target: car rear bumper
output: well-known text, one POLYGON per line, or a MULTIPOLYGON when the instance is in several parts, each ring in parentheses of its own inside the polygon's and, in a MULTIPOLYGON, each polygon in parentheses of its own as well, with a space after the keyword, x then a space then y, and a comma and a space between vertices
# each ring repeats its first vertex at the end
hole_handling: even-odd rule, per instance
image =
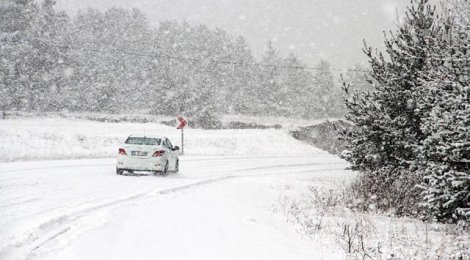
POLYGON ((120 169, 124 170, 141 171, 163 171, 164 169, 163 161, 161 157, 143 158, 134 158, 126 156, 119 156, 117 160, 117 168, 120 169))

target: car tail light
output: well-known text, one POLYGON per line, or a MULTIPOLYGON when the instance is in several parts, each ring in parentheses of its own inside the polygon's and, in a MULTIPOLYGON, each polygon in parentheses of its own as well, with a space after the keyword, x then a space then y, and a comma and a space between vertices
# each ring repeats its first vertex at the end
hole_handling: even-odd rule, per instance
POLYGON ((151 156, 155 157, 159 157, 164 155, 165 151, 164 150, 161 150, 154 152, 155 153, 151 156))
POLYGON ((122 155, 127 155, 126 151, 124 150, 126 149, 120 148, 119 149, 119 154, 122 155))

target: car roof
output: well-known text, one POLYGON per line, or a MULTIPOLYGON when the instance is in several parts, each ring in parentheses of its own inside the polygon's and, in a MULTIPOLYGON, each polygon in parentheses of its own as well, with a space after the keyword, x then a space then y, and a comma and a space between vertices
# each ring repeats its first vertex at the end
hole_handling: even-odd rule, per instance
POLYGON ((128 137, 139 137, 154 138, 163 139, 167 137, 165 137, 160 135, 146 134, 133 134, 128 137))

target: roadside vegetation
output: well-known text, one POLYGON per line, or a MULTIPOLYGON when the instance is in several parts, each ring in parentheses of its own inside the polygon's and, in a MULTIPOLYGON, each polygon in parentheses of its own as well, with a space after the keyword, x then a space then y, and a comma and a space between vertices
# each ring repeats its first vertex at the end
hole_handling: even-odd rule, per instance
POLYGON ((340 134, 338 133, 338 129, 352 128, 353 125, 342 120, 336 121, 327 121, 309 126, 300 127, 290 132, 293 137, 298 140, 303 141, 328 152, 336 155, 340 156, 347 147, 346 142, 342 139, 340 134))
POLYGON ((393 212, 385 212, 371 206, 366 213, 351 205, 354 201, 352 192, 348 182, 329 182, 313 180, 308 190, 299 195, 295 188, 291 187, 286 188, 279 200, 274 210, 284 216, 286 221, 290 223, 300 232, 312 240, 316 249, 320 251, 333 251, 340 252, 349 259, 468 259, 470 252, 470 233, 461 225, 439 223, 422 221, 414 218, 403 217, 399 218, 395 217, 393 212))
POLYGON ((350 259, 468 259, 470 255, 470 33, 470 1, 463 0, 451 1, 436 7, 427 0, 413 0, 396 31, 388 33, 385 40, 386 50, 382 53, 366 45, 364 51, 369 58, 371 71, 367 76, 369 87, 366 91, 356 91, 354 82, 346 80, 344 84, 348 123, 341 121, 324 123, 301 128, 291 133, 294 137, 340 156, 348 161, 358 176, 349 183, 327 185, 313 182, 310 190, 298 197, 286 195, 280 199, 279 210, 305 234, 323 246, 334 243, 346 253, 350 259))
POLYGON ((341 133, 349 151, 344 158, 349 161, 354 169, 362 173, 351 189, 351 197, 355 198, 354 208, 367 210, 371 208, 393 213, 397 216, 411 216, 425 220, 457 223, 467 226, 470 220, 470 44, 470 0, 452 1, 437 7, 425 0, 414 0, 409 7, 396 32, 390 32, 385 40, 386 49, 384 53, 376 51, 367 45, 363 50, 369 58, 371 72, 368 76, 372 90, 365 93, 350 93, 349 85, 345 83, 345 91, 350 95, 346 102, 349 112, 346 118, 354 124, 355 128, 345 128, 341 133))

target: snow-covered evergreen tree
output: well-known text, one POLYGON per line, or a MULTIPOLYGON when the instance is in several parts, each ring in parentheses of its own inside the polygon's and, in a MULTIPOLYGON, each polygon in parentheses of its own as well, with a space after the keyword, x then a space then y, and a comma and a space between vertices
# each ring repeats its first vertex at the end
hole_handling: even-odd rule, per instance
POLYGON ((135 9, 130 11, 117 8, 112 8, 104 12, 91 9, 78 13, 73 22, 68 45, 71 47, 68 54, 71 61, 69 65, 75 72, 71 80, 71 94, 76 93, 75 97, 71 98, 69 109, 114 112, 131 109, 139 109, 143 102, 142 98, 149 95, 148 88, 145 88, 147 81, 149 59, 125 54, 128 53, 139 52, 146 49, 145 43, 150 40, 150 29, 145 16, 139 11, 135 9))
POLYGON ((256 61, 252 54, 252 53, 244 38, 239 35, 233 44, 233 48, 231 48, 230 60, 230 65, 226 72, 225 76, 227 77, 229 82, 225 93, 223 93, 225 102, 224 112, 230 114, 230 113, 239 114, 254 114, 254 108, 253 104, 256 104, 257 100, 256 85, 257 84, 256 80, 257 70, 256 61))
POLYGON ((315 92, 316 98, 311 101, 318 102, 316 106, 319 110, 319 117, 326 118, 338 116, 341 112, 343 104, 342 101, 342 95, 341 90, 335 83, 334 77, 330 69, 331 66, 330 63, 322 59, 317 66, 318 70, 316 72, 314 76, 315 92))
POLYGON ((29 94, 32 90, 32 83, 29 79, 29 75, 31 68, 29 61, 27 60, 31 58, 33 50, 30 41, 30 29, 33 22, 35 12, 37 12, 37 5, 32 1, 9 1, 0 1, 0 31, 1 57, 2 61, 0 67, 2 85, 5 89, 2 91, 5 96, 2 101, 11 108, 28 108, 28 98, 32 96, 29 94))
POLYGON ((35 55, 40 60, 38 68, 36 69, 37 83, 35 95, 40 99, 36 107, 41 110, 56 111, 62 107, 64 91, 61 91, 65 83, 66 78, 62 75, 65 68, 64 60, 66 59, 66 50, 58 46, 62 43, 67 32, 69 19, 65 12, 56 12, 54 9, 56 2, 55 0, 46 0, 40 4, 39 11, 34 22, 31 29, 34 44, 38 51, 35 55))
POLYGON ((342 77, 342 81, 347 84, 348 88, 347 91, 346 96, 351 96, 355 93, 360 93, 358 94, 364 95, 368 92, 370 92, 374 89, 371 83, 369 78, 367 76, 367 68, 357 63, 356 65, 348 69, 345 74, 341 75, 342 77))
POLYGON ((284 60, 284 73, 282 73, 282 91, 279 99, 283 101, 285 108, 284 116, 312 118, 317 115, 315 110, 318 109, 319 103, 314 101, 317 97, 314 79, 313 75, 309 72, 305 70, 306 64, 302 63, 296 55, 291 54, 286 58, 284 60))
POLYGON ((267 48, 262 58, 259 69, 257 94, 258 100, 257 104, 252 104, 258 107, 258 110, 261 115, 277 115, 279 111, 283 109, 282 101, 278 99, 281 93, 281 84, 280 79, 282 71, 282 60, 277 51, 274 47, 272 42, 268 41, 267 48))
POLYGON ((430 48, 432 55, 428 65, 433 69, 423 75, 422 103, 416 108, 429 111, 429 115, 424 119, 421 128, 427 137, 417 150, 420 156, 419 170, 423 177, 424 200, 423 205, 427 208, 429 215, 439 220, 456 219, 470 220, 470 1, 461 0, 457 2, 443 18, 442 21, 446 29, 440 32, 440 40, 432 42, 430 48))
POLYGON ((2 84, 5 88, 4 92, 8 99, 5 103, 9 103, 10 108, 36 110, 45 110, 55 106, 54 95, 60 84, 61 72, 59 65, 63 51, 51 44, 57 39, 61 21, 66 21, 65 13, 56 13, 53 8, 55 1, 47 0, 39 4, 31 0, 17 1, 5 0, 0 3, 0 37, 2 64, 0 69, 2 84))
POLYGON ((387 58, 381 53, 375 54, 370 46, 364 49, 369 58, 372 71, 370 75, 374 91, 364 96, 355 95, 345 103, 349 110, 348 119, 354 123, 357 127, 345 131, 342 136, 350 143, 351 153, 347 158, 352 163, 354 168, 365 171, 356 186, 359 194, 363 197, 362 205, 366 208, 371 204, 376 207, 383 209, 394 208, 398 214, 416 214, 415 207, 421 199, 416 185, 419 181, 419 177, 416 172, 416 163, 418 156, 416 149, 426 137, 421 128, 423 118, 427 112, 417 108, 417 103, 421 102, 419 90, 423 89, 423 83, 420 79, 425 72, 429 70, 428 62, 430 55, 428 46, 438 34, 441 29, 436 10, 427 0, 413 0, 397 32, 390 35, 385 41, 387 58))

